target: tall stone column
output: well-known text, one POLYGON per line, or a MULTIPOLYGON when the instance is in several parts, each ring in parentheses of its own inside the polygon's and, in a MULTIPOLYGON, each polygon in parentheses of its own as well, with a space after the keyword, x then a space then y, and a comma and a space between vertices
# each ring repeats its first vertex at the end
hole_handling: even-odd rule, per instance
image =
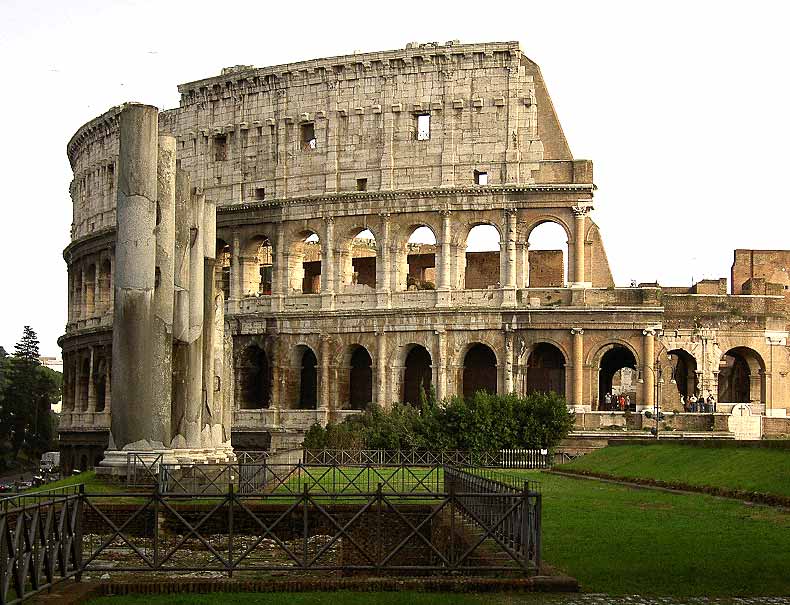
POLYGON ((655 358, 654 345, 655 330, 646 328, 643 332, 643 354, 642 375, 643 379, 642 396, 643 405, 647 407, 652 408, 654 404, 655 371, 654 362, 655 358))
POLYGON ((157 432, 153 439, 169 446, 171 441, 173 350, 173 337, 175 266, 175 229, 176 151, 176 139, 171 136, 160 136, 158 141, 156 226, 155 230, 156 246, 156 284, 153 301, 153 320, 150 326, 153 358, 151 382, 152 394, 152 412, 157 428, 157 432))
POLYGON ((101 264, 99 261, 95 266, 94 273, 93 314, 95 316, 101 316, 104 311, 104 307, 101 288, 100 270, 101 264))
POLYGON ((392 281, 393 265, 391 252, 390 223, 390 213, 381 213, 379 234, 376 243, 378 248, 376 262, 377 274, 376 278, 377 304, 377 308, 390 308, 390 293, 392 289, 392 281))
POLYGON ((153 373, 151 331, 155 282, 156 242, 154 232, 156 225, 158 113, 155 107, 140 105, 129 105, 119 115, 120 139, 116 211, 115 288, 112 365, 114 369, 112 389, 115 399, 111 425, 111 445, 119 449, 143 440, 148 441, 161 432, 152 397, 151 378, 153 373))
POLYGON ((111 365, 108 359, 106 364, 105 362, 105 386, 104 409, 104 413, 106 414, 110 413, 111 409, 111 365))
POLYGON ((454 287, 451 278, 451 268, 453 264, 451 257, 451 212, 446 209, 439 212, 442 218, 442 226, 438 272, 438 283, 437 300, 436 304, 441 307, 450 306, 452 295, 450 291, 454 287))
POLYGON ((434 331, 437 336, 437 360, 435 364, 437 371, 436 381, 435 383, 437 400, 442 401, 447 395, 447 356, 446 352, 447 346, 447 335, 445 329, 439 329, 434 331))
POLYGON ((577 287, 583 287, 586 285, 585 274, 585 233, 586 217, 589 210, 589 206, 574 206, 573 211, 575 220, 574 223, 574 248, 573 281, 577 287))
POLYGON ((231 258, 230 283, 230 299, 236 301, 242 297, 241 287, 240 258, 240 240, 238 231, 234 231, 232 235, 231 258))
POLYGON ((529 260, 529 243, 526 241, 518 243, 519 251, 519 260, 521 269, 520 273, 520 277, 518 280, 519 288, 528 288, 529 286, 530 273, 529 260))
POLYGON ((174 305, 173 335, 172 384, 171 420, 172 447, 185 448, 186 444, 184 424, 188 398, 190 323, 190 245, 192 220, 191 215, 191 181, 188 173, 178 168, 176 174, 174 257, 174 286, 175 290, 174 305))
POLYGON ((508 327, 504 333, 504 351, 503 374, 503 383, 505 395, 514 392, 513 354, 514 347, 513 344, 513 331, 508 327))
POLYGON ((389 403, 387 396, 387 382, 386 378, 387 374, 386 349, 386 336, 385 331, 381 330, 376 333, 377 341, 376 362, 377 394, 377 403, 381 408, 389 407, 389 403))
POLYGON ((573 357, 572 380, 572 398, 571 405, 580 409, 583 404, 583 380, 584 348, 583 338, 584 330, 581 328, 574 328, 570 330, 573 337, 573 344, 572 353, 573 357))
POLYGON ((517 210, 513 209, 509 209, 505 211, 505 220, 506 228, 504 249, 505 253, 503 284, 504 291, 502 301, 502 306, 508 307, 512 307, 516 305, 516 217, 517 210))
POLYGON ((325 236, 322 243, 321 280, 322 308, 326 310, 330 310, 334 309, 335 278, 334 235, 334 217, 324 217, 325 227, 325 236))
POLYGON ((189 253, 189 272, 190 278, 189 301, 189 325, 187 399, 184 417, 183 434, 188 448, 200 448, 202 444, 201 435, 201 414, 203 394, 203 327, 205 282, 204 277, 204 232, 203 228, 205 200, 201 190, 193 196, 191 208, 191 245, 189 253))
POLYGON ((73 407, 72 412, 79 412, 83 411, 81 397, 81 382, 82 362, 79 353, 75 353, 74 356, 75 360, 74 367, 73 399, 73 407))
POLYGON ((321 355, 321 366, 320 399, 318 403, 318 409, 325 412, 324 421, 328 420, 328 414, 330 410, 330 381, 331 383, 330 373, 331 339, 329 335, 322 335, 320 339, 321 345, 320 353, 321 355))
POLYGON ((276 224, 276 243, 274 249, 273 288, 272 311, 278 311, 283 309, 284 295, 289 290, 285 282, 287 273, 285 265, 286 261, 285 256, 285 225, 281 222, 276 224))
POLYGON ((201 400, 204 404, 201 408, 201 443, 203 447, 216 447, 222 445, 224 438, 222 427, 221 405, 215 402, 215 383, 214 354, 216 329, 215 323, 216 301, 216 282, 215 277, 216 255, 216 205, 214 201, 204 198, 203 216, 199 227, 203 232, 203 294, 202 341, 202 396, 201 400))
POLYGON ((90 347, 88 385, 88 389, 87 412, 94 413, 96 409, 96 393, 95 388, 94 365, 95 364, 94 347, 90 347))

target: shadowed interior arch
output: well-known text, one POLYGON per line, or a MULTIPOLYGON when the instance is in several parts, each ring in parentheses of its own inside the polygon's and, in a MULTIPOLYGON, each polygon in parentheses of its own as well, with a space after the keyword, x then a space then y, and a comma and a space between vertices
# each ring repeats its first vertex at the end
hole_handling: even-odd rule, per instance
POLYGON ((478 343, 471 347, 467 352, 464 358, 463 379, 463 397, 470 398, 478 391, 484 391, 493 394, 497 394, 497 371, 496 356, 490 347, 478 343))
POLYGON ((406 358, 405 363, 403 385, 403 403, 418 404, 420 400, 420 388, 422 388, 426 394, 430 391, 432 373, 430 353, 425 348, 420 345, 414 345, 409 352, 406 358))

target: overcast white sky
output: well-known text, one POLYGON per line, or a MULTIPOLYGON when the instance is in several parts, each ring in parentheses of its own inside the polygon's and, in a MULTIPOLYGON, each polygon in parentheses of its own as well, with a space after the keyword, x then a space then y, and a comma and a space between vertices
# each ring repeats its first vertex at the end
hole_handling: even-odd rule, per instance
POLYGON ((2 190, 0 233, 6 259, 0 266, 0 344, 10 352, 28 323, 40 336, 42 354, 60 355, 56 342, 66 323, 66 268, 61 254, 68 241, 71 212, 68 190, 71 174, 64 146, 78 126, 122 101, 136 100, 167 108, 178 105, 177 84, 218 74, 221 67, 239 64, 270 65, 346 53, 403 48, 408 41, 520 41, 524 52, 540 65, 574 156, 594 160, 597 192, 593 217, 600 225, 616 282, 626 286, 631 278, 669 285, 689 284, 692 278, 728 276, 734 248, 789 248, 790 213, 786 185, 790 134, 788 4, 780 1, 698 2, 562 2, 325 2, 155 1, 0 0, 0 55, 4 93, 0 95, 2 190))

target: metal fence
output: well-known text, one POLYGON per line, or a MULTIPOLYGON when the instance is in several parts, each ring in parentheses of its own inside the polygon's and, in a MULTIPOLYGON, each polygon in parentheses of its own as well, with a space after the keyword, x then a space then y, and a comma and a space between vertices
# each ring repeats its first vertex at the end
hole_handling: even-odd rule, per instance
MULTIPOLYGON (((540 494, 531 485, 510 483, 466 469, 443 465, 426 468, 313 466, 299 464, 277 477, 269 493, 240 494, 232 483, 220 493, 177 493, 148 492, 88 495, 80 485, 77 492, 40 494, 35 498, 0 511, 0 603, 16 603, 61 581, 87 572, 129 574, 140 572, 167 572, 174 575, 212 572, 230 576, 274 571, 368 573, 535 573, 540 567, 540 494)), ((260 465, 276 476, 273 465, 260 465)))
POLYGON ((531 449, 508 449, 483 452, 472 452, 456 450, 437 451, 423 450, 338 450, 328 449, 318 450, 304 449, 303 462, 307 464, 321 464, 354 465, 359 464, 429 466, 440 464, 486 467, 511 468, 547 468, 551 466, 552 458, 549 450, 531 449))

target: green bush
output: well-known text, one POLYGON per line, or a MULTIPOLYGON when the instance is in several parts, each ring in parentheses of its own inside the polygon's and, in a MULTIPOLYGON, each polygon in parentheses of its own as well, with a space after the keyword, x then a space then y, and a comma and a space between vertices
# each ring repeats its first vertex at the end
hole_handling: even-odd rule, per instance
POLYGON ((374 406, 337 424, 331 424, 324 428, 316 424, 307 432, 303 446, 310 449, 399 449, 462 450, 476 452, 515 448, 551 448, 566 436, 573 426, 573 415, 568 412, 565 400, 554 393, 533 393, 524 398, 512 395, 496 395, 480 391, 470 398, 454 397, 439 404, 432 389, 429 394, 421 393, 419 406, 397 403, 387 410, 374 406))

